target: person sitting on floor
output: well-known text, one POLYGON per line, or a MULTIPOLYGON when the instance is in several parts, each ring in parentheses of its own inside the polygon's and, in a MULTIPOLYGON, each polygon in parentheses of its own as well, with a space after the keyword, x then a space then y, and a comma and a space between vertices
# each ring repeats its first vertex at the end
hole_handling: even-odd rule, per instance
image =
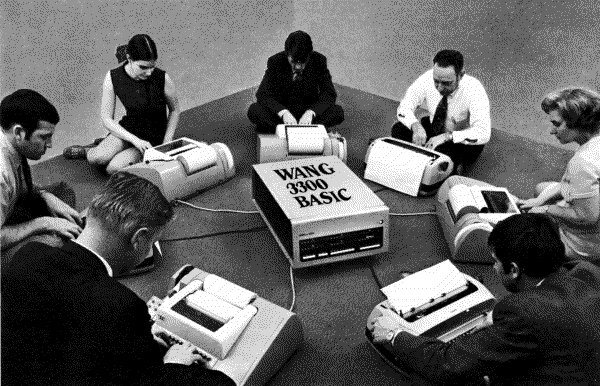
POLYGON ((542 182, 536 185, 536 198, 517 201, 521 208, 530 212, 546 213, 559 223, 561 237, 566 247, 566 256, 572 259, 583 259, 600 261, 600 96, 598 92, 577 88, 570 88, 548 94, 542 101, 542 110, 547 114, 551 124, 550 133, 555 136, 561 144, 576 143, 580 146, 568 163, 566 170, 560 182, 542 182))
POLYGON ((0 227, 1 265, 4 266, 24 243, 34 240, 58 246, 66 239, 78 236, 81 231, 81 219, 75 208, 75 193, 65 182, 41 188, 33 184, 28 160, 39 160, 48 148, 52 148, 52 137, 60 118, 56 108, 43 96, 34 90, 20 89, 5 97, 0 103, 0 125, 3 129, 0 133, 0 227))
POLYGON ((391 132, 393 137, 446 154, 454 161, 456 173, 462 174, 463 170, 477 159, 491 136, 490 103, 486 92, 480 81, 465 73, 463 54, 454 50, 441 50, 433 57, 433 68, 423 74, 413 82, 408 89, 397 110, 398 122, 393 125, 391 132), (430 114, 419 121, 414 114, 419 106, 430 114))
POLYGON ((218 385, 236 385, 231 379, 221 372, 207 369, 201 362, 200 355, 191 344, 175 344, 168 348, 153 337, 147 306, 134 292, 112 277, 129 271, 144 258, 173 216, 173 208, 156 186, 144 179, 125 172, 116 172, 93 199, 88 211, 86 225, 77 239, 57 248, 34 242, 23 247, 6 269, 1 271, 2 303, 1 366, 2 385, 190 385, 195 384, 218 385))
POLYGON ((101 116, 104 127, 109 131, 109 135, 96 146, 89 149, 83 146, 72 146, 66 149, 64 155, 68 158, 86 158, 92 164, 105 165, 109 175, 124 167, 141 161, 146 149, 172 140, 180 115, 180 110, 175 86, 168 74, 163 70, 156 67, 157 55, 156 45, 149 35, 141 34, 132 37, 126 47, 120 46, 117 50, 117 58, 123 64, 107 73, 104 80, 101 107, 101 116), (115 109, 117 96, 125 108, 127 114, 119 121, 115 120, 115 109))
POLYGON ((402 366, 429 380, 443 384, 482 384, 485 376, 490 385, 596 385, 600 383, 600 267, 586 261, 565 262, 564 248, 554 221, 545 215, 528 213, 514 215, 498 223, 489 236, 488 243, 495 261, 494 268, 502 283, 511 293, 499 301, 493 309, 493 323, 470 334, 466 334, 446 343, 434 338, 414 335, 401 331, 390 316, 383 314, 378 316, 369 328, 373 335, 373 342, 382 345, 393 353, 402 366))
POLYGON ((257 132, 264 133, 274 133, 277 125, 282 123, 293 125, 321 124, 328 128, 337 125, 344 121, 344 112, 341 106, 335 104, 337 96, 327 64, 327 58, 319 52, 313 51, 312 39, 306 32, 297 31, 290 34, 285 42, 284 50, 270 57, 267 62, 267 68, 256 94, 257 101, 248 108, 248 119, 257 126, 257 132))

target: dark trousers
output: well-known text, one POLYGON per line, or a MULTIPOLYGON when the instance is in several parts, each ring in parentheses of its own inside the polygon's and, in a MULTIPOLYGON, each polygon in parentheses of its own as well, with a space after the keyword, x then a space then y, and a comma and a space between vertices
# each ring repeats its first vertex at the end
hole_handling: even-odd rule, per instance
MULTIPOLYGON (((467 166, 475 162, 483 150, 484 145, 466 145, 449 141, 435 148, 436 151, 448 155, 452 160, 456 168, 459 165, 467 166)), ((392 127, 391 133, 392 137, 403 140, 411 143, 413 134, 412 130, 400 122, 396 122, 392 127)), ((429 117, 426 116, 420 120, 427 134, 427 139, 431 138, 433 135, 429 117)))
MULTIPOLYGON (((37 191, 33 193, 20 197, 16 204, 9 218, 6 220, 4 225, 13 225, 23 223, 40 217, 51 216, 45 202, 37 191)), ((53 234, 39 234, 33 235, 23 240, 17 244, 1 251, 1 267, 5 267, 20 248, 26 244, 33 241, 41 242, 56 247, 61 247, 64 241, 60 236, 53 234)), ((43 188, 43 190, 50 192, 75 209, 76 203, 76 199, 75 192, 67 183, 61 182, 62 183, 53 184, 43 188)))
MULTIPOLYGON (((278 115, 256 101, 249 107, 247 115, 251 122, 255 124, 259 133, 274 133, 277 125, 283 123, 283 120, 278 115)), ((328 128, 329 127, 337 125, 344 121, 344 112, 341 106, 337 105, 333 105, 322 114, 316 116, 312 123, 315 124, 321 124, 328 128)), ((298 121, 308 108, 308 106, 302 105, 295 105, 286 107, 298 121)))

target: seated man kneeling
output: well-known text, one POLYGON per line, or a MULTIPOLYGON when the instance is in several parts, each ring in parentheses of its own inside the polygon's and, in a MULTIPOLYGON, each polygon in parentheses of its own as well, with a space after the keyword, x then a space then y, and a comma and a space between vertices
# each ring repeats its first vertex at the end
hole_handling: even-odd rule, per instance
POLYGON ((454 163, 456 174, 462 174, 465 167, 473 163, 479 156, 491 136, 490 106, 487 94, 479 80, 465 73, 463 54, 454 50, 441 50, 433 57, 433 68, 421 75, 407 90, 397 110, 398 122, 392 128, 392 136, 448 155, 454 163), (414 115, 418 107, 428 111, 429 115, 419 120, 414 115))
POLYGON ((38 189, 33 183, 28 160, 39 160, 48 148, 52 147, 52 137, 60 118, 56 109, 45 97, 33 90, 21 89, 5 97, 0 104, 0 125, 3 129, 0 133, 0 183, 1 187, 0 204, 0 229, 1 263, 3 267, 9 262, 17 250, 27 242, 34 240, 57 246, 62 245, 64 239, 73 238, 80 234, 82 221, 75 209, 75 192, 64 183, 57 184, 38 189))
POLYGON ((373 332, 373 342, 384 346, 394 354, 402 366, 429 380, 445 384, 464 384, 479 381, 481 385, 485 376, 491 385, 591 385, 600 383, 600 268, 587 261, 573 261, 565 264, 565 248, 561 241, 556 224, 548 217, 541 214, 518 214, 500 222, 491 232, 488 243, 496 261, 494 267, 504 286, 512 293, 499 301, 493 311, 493 323, 471 334, 466 334, 446 343, 434 338, 416 336, 400 331, 389 316, 380 315, 369 328, 373 332))
POLYGON ((77 239, 57 248, 38 243, 31 243, 20 249, 15 258, 2 273, 2 326, 1 343, 2 385, 188 385, 193 384, 234 385, 233 381, 223 373, 211 370, 197 363, 202 357, 189 345, 176 344, 167 349, 153 338, 147 306, 135 293, 112 277, 132 269, 144 258, 173 215, 173 209, 157 187, 146 180, 125 172, 117 172, 93 200, 89 208, 86 225, 77 239))
POLYGON ((323 124, 326 128, 337 125, 344 121, 344 113, 342 107, 335 104, 337 96, 327 64, 327 60, 325 56, 313 50, 312 40, 306 32, 297 31, 290 34, 285 42, 285 50, 270 57, 267 62, 267 69, 256 94, 257 102, 249 106, 248 115, 251 122, 257 125, 257 132, 264 133, 274 133, 277 125, 282 123, 292 125, 323 124))

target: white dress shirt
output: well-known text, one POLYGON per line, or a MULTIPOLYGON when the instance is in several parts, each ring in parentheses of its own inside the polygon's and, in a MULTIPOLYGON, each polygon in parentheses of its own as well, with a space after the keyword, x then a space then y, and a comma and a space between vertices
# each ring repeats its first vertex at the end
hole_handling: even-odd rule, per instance
MULTIPOLYGON (((446 132, 452 132, 453 142, 471 145, 481 145, 487 143, 491 136, 491 124, 489 99, 483 85, 475 78, 465 74, 460 81, 458 87, 448 98, 448 110, 446 120, 446 132)), ((433 119, 437 107, 442 98, 442 96, 435 87, 432 68, 415 80, 408 89, 397 110, 397 117, 399 121, 409 128, 418 120, 414 113, 418 106, 429 111, 429 120, 433 119)))
POLYGON ((21 157, 20 153, 13 147, 8 138, 0 128, 0 226, 4 225, 5 221, 9 218, 19 197, 26 194, 28 191, 25 180, 21 157))

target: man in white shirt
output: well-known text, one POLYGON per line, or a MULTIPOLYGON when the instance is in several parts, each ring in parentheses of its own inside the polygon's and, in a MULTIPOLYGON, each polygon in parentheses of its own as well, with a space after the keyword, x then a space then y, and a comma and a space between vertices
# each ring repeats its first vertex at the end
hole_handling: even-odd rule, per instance
POLYGON ((34 240, 51 245, 61 245, 64 240, 77 237, 81 230, 82 221, 75 209, 75 193, 67 184, 61 183, 41 188, 33 184, 28 160, 39 160, 48 148, 52 147, 52 137, 60 118, 56 108, 45 97, 33 90, 20 89, 5 97, 0 103, 0 178, 0 243, 3 267, 24 243, 34 240))
POLYGON ((420 76, 408 89, 397 110, 398 121, 392 128, 392 136, 448 155, 455 162, 455 170, 460 173, 464 167, 477 159, 491 135, 491 125, 489 99, 483 86, 476 78, 465 74, 463 57, 460 52, 453 50, 441 50, 433 57, 433 68, 420 76), (428 111, 429 115, 419 120, 415 115, 415 111, 419 107, 428 111))

